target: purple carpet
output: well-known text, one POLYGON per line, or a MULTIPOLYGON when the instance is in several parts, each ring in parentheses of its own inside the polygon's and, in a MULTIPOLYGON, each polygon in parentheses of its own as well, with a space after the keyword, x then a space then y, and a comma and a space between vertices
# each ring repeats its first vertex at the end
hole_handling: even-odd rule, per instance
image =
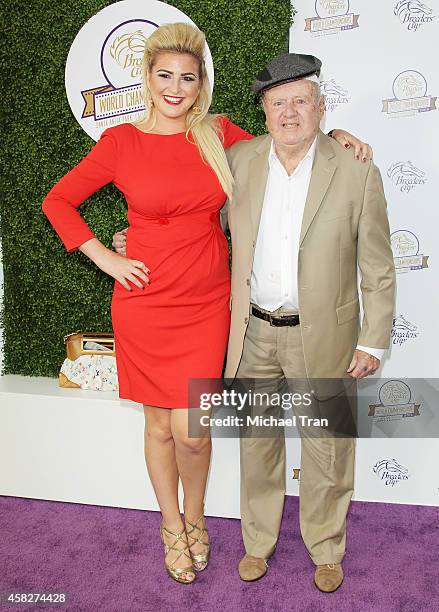
POLYGON ((192 585, 178 585, 167 576, 163 567, 163 553, 159 538, 159 513, 4 497, 0 497, 0 592, 66 592, 68 604, 49 605, 33 604, 0 605, 0 610, 54 610, 106 612, 185 612, 292 611, 309 612, 332 611, 438 612, 439 605, 439 508, 428 507, 352 502, 348 527, 348 553, 344 562, 345 582, 335 594, 322 594, 312 584, 313 568, 299 535, 297 498, 287 498, 280 540, 266 577, 256 583, 243 583, 237 575, 236 566, 243 553, 239 521, 229 519, 208 519, 213 549, 210 565, 192 585))

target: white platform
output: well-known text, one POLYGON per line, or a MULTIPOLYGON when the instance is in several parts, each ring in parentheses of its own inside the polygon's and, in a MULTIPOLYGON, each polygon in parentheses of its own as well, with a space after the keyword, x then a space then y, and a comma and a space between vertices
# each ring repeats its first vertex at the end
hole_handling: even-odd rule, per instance
MULTIPOLYGON (((146 471, 143 447, 144 418, 142 406, 131 402, 119 401, 117 393, 88 391, 76 389, 59 389, 56 379, 9 376, 0 377, 0 495, 140 509, 157 510, 158 506, 146 471)), ((213 516, 239 517, 239 462, 238 439, 214 440, 213 458, 206 503, 206 513, 213 516)))
MULTIPOLYGON (((56 379, 13 376, 0 377, 0 495, 139 509, 158 510, 157 503, 145 469, 143 446, 144 417, 141 405, 119 400, 116 393, 86 391, 75 389, 59 389, 56 379)), ((439 505, 439 445, 436 439, 371 439, 359 440, 357 446, 355 500, 428 505, 439 505), (378 477, 372 468, 379 460, 392 458, 406 468, 408 477, 400 480, 393 486, 378 477)), ((213 454, 206 501, 206 515, 239 518, 239 443, 237 439, 213 439, 213 454)), ((291 437, 287 442, 287 494, 298 495, 297 470, 300 466, 300 440, 291 437)))

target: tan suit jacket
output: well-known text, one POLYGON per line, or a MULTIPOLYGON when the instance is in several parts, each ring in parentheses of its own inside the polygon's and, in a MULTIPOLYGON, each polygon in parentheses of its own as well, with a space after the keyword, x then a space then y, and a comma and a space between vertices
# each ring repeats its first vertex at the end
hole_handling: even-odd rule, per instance
MULTIPOLYGON (((298 269, 299 304, 302 340, 308 378, 344 377, 357 342, 368 347, 385 348, 389 346, 394 305, 395 277, 384 191, 379 171, 372 162, 362 163, 355 160, 351 149, 347 151, 320 131, 304 213, 301 230, 298 269), (361 291, 364 314, 360 327, 359 316, 359 296, 357 282, 357 262, 361 272, 361 291)), ((248 141, 239 142, 228 150, 228 159, 235 181, 234 196, 228 207, 228 219, 232 240, 232 283, 231 298, 232 316, 225 377, 235 377, 241 359, 244 339, 249 319, 251 271, 268 173, 268 158, 271 142, 269 134, 248 141)))

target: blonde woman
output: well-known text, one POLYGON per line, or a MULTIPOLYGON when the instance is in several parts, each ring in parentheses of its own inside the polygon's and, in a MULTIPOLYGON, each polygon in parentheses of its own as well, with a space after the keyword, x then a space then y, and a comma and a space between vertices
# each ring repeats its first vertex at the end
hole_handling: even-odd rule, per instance
MULTIPOLYGON (((219 223, 219 212, 234 185, 224 150, 239 140, 252 138, 249 134, 226 119, 208 114, 211 98, 204 60, 205 36, 197 29, 185 23, 161 26, 148 39, 144 53, 145 119, 135 124, 122 124, 107 130, 85 158, 53 187, 43 203, 43 210, 70 252, 79 249, 115 280, 111 311, 116 347, 120 397, 144 404, 145 418, 145 455, 147 468, 162 514, 161 535, 165 548, 165 565, 170 577, 181 583, 191 583, 209 563, 210 547, 203 508, 211 450, 210 438, 195 439, 188 436, 188 379, 193 378, 216 378, 221 376, 229 328, 229 305, 230 285, 227 242, 219 223), (105 247, 95 236, 76 210, 93 192, 111 181, 124 193, 127 201, 129 225, 125 257, 105 247), (184 490, 184 524, 179 511, 178 491, 179 478, 184 490)), ((338 137, 343 141, 350 136, 343 133, 338 137)), ((359 142, 351 137, 350 142, 358 146, 359 142)))

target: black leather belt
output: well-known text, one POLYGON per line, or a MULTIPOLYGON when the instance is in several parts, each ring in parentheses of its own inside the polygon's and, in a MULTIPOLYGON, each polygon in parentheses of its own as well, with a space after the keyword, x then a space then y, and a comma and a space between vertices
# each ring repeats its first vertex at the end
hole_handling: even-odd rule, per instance
POLYGON ((251 312, 254 316, 270 323, 271 326, 281 327, 282 326, 295 326, 300 324, 299 314, 294 314, 279 316, 274 316, 269 313, 265 312, 261 310, 256 306, 252 305, 251 312))

